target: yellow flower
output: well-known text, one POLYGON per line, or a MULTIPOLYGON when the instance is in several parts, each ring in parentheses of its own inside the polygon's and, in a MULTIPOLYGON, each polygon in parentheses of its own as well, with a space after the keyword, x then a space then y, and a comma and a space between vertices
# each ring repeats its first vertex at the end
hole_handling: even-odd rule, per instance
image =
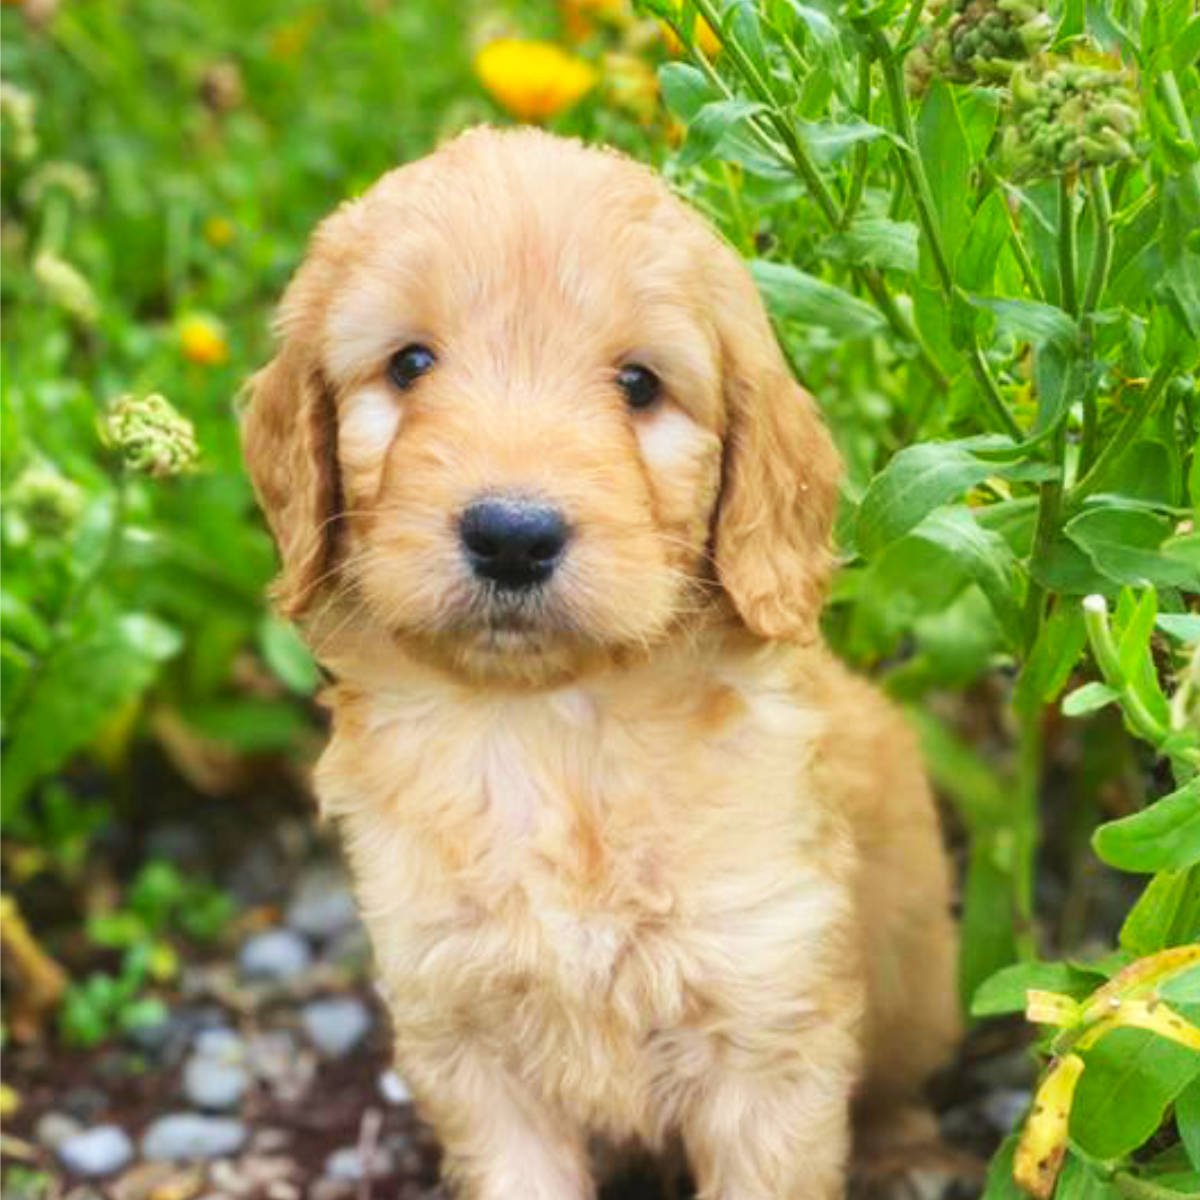
POLYGON ((568 53, 553 43, 513 38, 500 38, 485 45, 476 55, 474 64, 476 74, 487 91, 514 116, 523 121, 541 121, 557 115, 573 105, 595 85, 597 77, 595 70, 583 60, 568 53))
POLYGON ((211 216, 205 220, 203 227, 203 235, 206 241, 213 247, 219 249, 227 246, 235 239, 236 231, 234 224, 226 218, 218 216, 211 216))
MULTIPOLYGON (((711 26, 704 18, 697 16, 694 24, 693 39, 705 55, 710 58, 717 56, 722 49, 722 42, 711 26)), ((684 46, 671 28, 665 22, 661 22, 663 36, 669 51, 672 55, 677 56, 683 52, 684 46)))
POLYGON ((184 318, 179 325, 179 340, 184 357, 191 362, 206 366, 222 365, 229 360, 229 347, 222 326, 213 318, 197 314, 184 318))
POLYGON ((633 10, 628 0, 561 0, 559 5, 565 30, 569 40, 576 42, 583 41, 594 33, 597 25, 618 28, 628 25, 633 20, 633 10))

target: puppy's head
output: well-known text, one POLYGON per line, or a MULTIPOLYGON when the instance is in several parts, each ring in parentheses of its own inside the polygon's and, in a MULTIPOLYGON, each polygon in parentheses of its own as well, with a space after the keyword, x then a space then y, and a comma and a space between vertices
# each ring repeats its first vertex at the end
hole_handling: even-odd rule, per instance
POLYGON ((653 644, 722 603, 764 638, 812 638, 826 581, 838 462, 812 401, 791 379, 753 285, 738 258, 649 171, 616 155, 536 133, 479 130, 386 177, 324 222, 282 304, 280 353, 254 380, 243 434, 249 469, 283 557, 276 593, 282 611, 330 634, 350 622, 468 674, 532 679, 569 674, 598 657, 653 644))

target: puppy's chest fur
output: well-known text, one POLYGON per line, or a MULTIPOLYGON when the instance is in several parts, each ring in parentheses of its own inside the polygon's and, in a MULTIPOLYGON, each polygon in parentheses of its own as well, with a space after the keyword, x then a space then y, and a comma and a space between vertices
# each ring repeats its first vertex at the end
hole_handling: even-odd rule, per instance
POLYGON ((322 804, 341 826, 402 1048, 407 1022, 423 1033, 444 1025, 446 1038, 474 1036, 523 1072, 533 1061, 541 1085, 598 1123, 611 1108, 604 1087, 650 1090, 683 1059, 703 1053, 689 1032, 742 1003, 728 965, 744 957, 763 978, 742 978, 756 1006, 785 1020, 803 1018, 805 945, 823 938, 842 913, 843 833, 807 784, 807 756, 820 719, 795 701, 779 680, 752 687, 716 672, 689 679, 632 681, 624 688, 582 686, 536 696, 482 696, 436 687, 369 695, 342 688, 334 700, 336 731, 317 773, 322 804))

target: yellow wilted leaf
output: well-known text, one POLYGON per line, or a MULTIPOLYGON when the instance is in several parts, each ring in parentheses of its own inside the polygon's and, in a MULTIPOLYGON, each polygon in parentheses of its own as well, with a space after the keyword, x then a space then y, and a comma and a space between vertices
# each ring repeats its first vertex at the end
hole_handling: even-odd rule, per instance
POLYGON ((1085 1064, 1078 1055, 1068 1054, 1053 1062, 1043 1078, 1035 1096, 1031 1112, 1022 1131, 1014 1157, 1013 1176, 1019 1187, 1039 1200, 1050 1200, 1066 1152, 1070 1112, 1076 1087, 1085 1064))
POLYGON ((511 114, 522 121, 542 121, 561 113, 579 101, 597 82, 597 73, 590 64, 550 42, 505 37, 490 41, 477 53, 474 63, 476 74, 487 91, 511 114))
POLYGON ((1124 1027, 1143 1029, 1196 1051, 1200 1051, 1200 1030, 1161 1000, 1153 998, 1148 1000, 1125 1000, 1114 1003, 1106 1015, 1094 1024, 1077 1042, 1078 1048, 1085 1049, 1094 1044, 1101 1036, 1115 1028, 1124 1027))
POLYGON ((1026 1017, 1031 1022, 1061 1027, 1073 1025, 1080 1021, 1080 1005, 1073 998, 1059 993, 1029 988, 1026 993, 1026 1017))
POLYGON ((1137 960, 1120 971, 1090 997, 1084 1008, 1083 1019, 1089 1021, 1111 1015, 1122 1000, 1136 998, 1154 990, 1163 981, 1200 963, 1200 945, 1190 945, 1170 948, 1137 960))

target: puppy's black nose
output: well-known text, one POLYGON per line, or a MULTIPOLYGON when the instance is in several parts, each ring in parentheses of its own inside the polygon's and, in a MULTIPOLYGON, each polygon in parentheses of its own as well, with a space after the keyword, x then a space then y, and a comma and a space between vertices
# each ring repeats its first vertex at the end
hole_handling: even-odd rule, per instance
POLYGON ((461 514, 460 538, 474 573, 504 589, 519 590, 539 584, 550 578, 560 558, 568 536, 567 524, 562 514, 553 507, 522 500, 491 499, 474 502, 461 514))

